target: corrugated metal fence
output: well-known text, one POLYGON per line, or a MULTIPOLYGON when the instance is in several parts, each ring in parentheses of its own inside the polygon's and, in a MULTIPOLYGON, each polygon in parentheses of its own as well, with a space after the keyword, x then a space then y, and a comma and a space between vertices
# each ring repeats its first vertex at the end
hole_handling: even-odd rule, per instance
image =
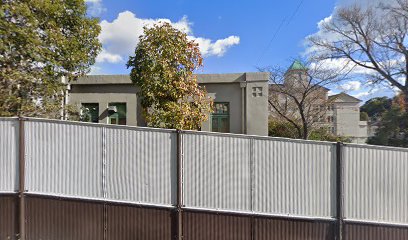
POLYGON ((14 119, 6 119, 0 118, 0 193, 12 193, 18 190, 18 137, 19 135, 18 120, 14 119))
POLYGON ((35 119, 0 118, 0 239, 182 239, 376 239, 408 239, 408 150, 404 149, 282 139, 264 137, 129 127, 35 119), (19 178, 24 179, 23 185, 19 184, 19 178), (19 167, 19 162, 24 163, 24 167, 19 167))

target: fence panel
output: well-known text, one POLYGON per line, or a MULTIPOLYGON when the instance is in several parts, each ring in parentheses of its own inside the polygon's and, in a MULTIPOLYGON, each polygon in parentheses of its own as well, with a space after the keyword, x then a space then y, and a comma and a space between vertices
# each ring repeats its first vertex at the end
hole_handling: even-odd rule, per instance
POLYGON ((103 127, 89 124, 85 125, 75 123, 39 120, 30 120, 25 123, 26 155, 26 188, 28 192, 55 195, 69 196, 91 198, 103 198, 103 192, 102 175, 103 173, 103 146, 102 142, 103 138, 103 127))
POLYGON ((219 209, 245 211, 251 211, 250 180, 250 139, 239 136, 229 135, 190 133, 183 133, 182 147, 183 151, 183 168, 184 174, 183 179, 184 187, 183 191, 184 197, 184 205, 189 207, 219 209))
POLYGON ((346 224, 345 227, 344 239, 351 240, 408 240, 408 227, 383 226, 379 225, 375 225, 353 224, 346 224))
POLYGON ((0 196, 0 240, 17 240, 18 238, 17 231, 18 233, 17 224, 17 204, 18 200, 17 196, 0 196))
POLYGON ((29 240, 83 240, 99 240, 104 239, 105 227, 104 221, 105 221, 104 205, 102 204, 85 202, 60 200, 30 197, 26 199, 26 239, 29 240))
POLYGON ((408 150, 403 149, 355 145, 346 145, 343 152, 344 158, 344 202, 345 218, 350 219, 380 222, 403 223, 408 224, 408 150))
POLYGON ((254 149, 253 153, 254 161, 254 211, 264 213, 319 217, 334 217, 336 212, 336 149, 335 144, 304 141, 278 140, 261 139, 254 139, 254 149))
POLYGON ((254 235, 253 239, 260 240, 332 240, 336 239, 334 233, 334 224, 330 222, 309 221, 293 220, 274 219, 266 218, 256 218, 254 235))
POLYGON ((107 199, 156 204, 171 205, 176 203, 177 190, 176 171, 177 148, 176 147, 176 131, 171 131, 150 129, 120 128, 106 128, 106 165, 107 199))
POLYGON ((0 176, 0 192, 14 192, 18 190, 18 157, 19 127, 19 123, 17 119, 7 118, 0 118, 0 176))
POLYGON ((251 225, 252 217, 244 216, 235 216, 233 215, 210 213, 190 212, 186 211, 188 212, 183 212, 183 239, 190 240, 251 240, 252 232, 251 225))
POLYGON ((172 211, 167 209, 157 209, 123 206, 119 206, 107 205, 107 225, 106 229, 107 235, 106 240, 133 240, 137 239, 148 240, 167 240, 175 239, 174 227, 171 225, 175 221, 172 211))

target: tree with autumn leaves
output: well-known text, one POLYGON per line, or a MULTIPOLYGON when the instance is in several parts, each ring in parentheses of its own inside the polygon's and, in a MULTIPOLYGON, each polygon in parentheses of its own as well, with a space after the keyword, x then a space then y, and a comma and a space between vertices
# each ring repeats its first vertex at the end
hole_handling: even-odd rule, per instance
POLYGON ((139 89, 138 94, 140 98, 144 116, 148 126, 151 127, 196 130, 200 128, 202 122, 207 120, 209 114, 212 108, 212 101, 207 95, 206 90, 198 85, 197 80, 193 72, 203 66, 203 60, 197 43, 188 39, 186 34, 174 28, 168 23, 159 23, 150 28, 146 27, 135 50, 135 55, 131 56, 127 64, 128 68, 131 68, 131 79, 139 89))

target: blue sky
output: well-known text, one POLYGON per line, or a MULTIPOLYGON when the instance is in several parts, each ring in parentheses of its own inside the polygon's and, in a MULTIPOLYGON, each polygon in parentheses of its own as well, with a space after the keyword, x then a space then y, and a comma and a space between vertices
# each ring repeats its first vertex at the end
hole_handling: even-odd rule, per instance
MULTIPOLYGON (((318 23, 332 14, 336 6, 347 4, 356 0, 292 0, 286 1, 256 0, 248 1, 208 0, 204 1, 182 0, 146 0, 142 1, 120 0, 86 0, 89 6, 89 14, 101 18, 102 33, 100 37, 103 44, 103 50, 92 69, 92 74, 125 74, 129 72, 125 65, 127 60, 137 43, 137 38, 142 32, 143 25, 150 25, 160 20, 168 21, 187 33, 190 37, 199 43, 204 57, 204 67, 198 73, 224 73, 257 71, 256 67, 272 65, 284 67, 290 65, 293 59, 300 57, 305 50, 304 40, 307 36, 318 32, 318 23)), ((345 86, 350 94, 365 99, 379 95, 390 94, 378 89, 372 90, 357 83, 353 83, 345 86)), ((334 89, 334 94, 345 88, 340 87, 339 89, 334 89)), ((364 0, 357 0, 361 3, 373 1, 364 0)))

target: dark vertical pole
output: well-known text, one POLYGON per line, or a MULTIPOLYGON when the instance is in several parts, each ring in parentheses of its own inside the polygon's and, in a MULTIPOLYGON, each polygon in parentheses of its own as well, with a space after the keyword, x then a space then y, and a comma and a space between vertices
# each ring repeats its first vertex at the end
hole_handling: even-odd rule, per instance
POLYGON ((24 196, 25 188, 25 138, 24 121, 26 121, 26 119, 20 117, 19 120, 19 196, 19 205, 18 209, 19 213, 18 216, 19 220, 18 224, 19 234, 19 239, 21 240, 25 240, 25 194, 24 196))
POLYGON ((336 201, 337 205, 336 206, 337 218, 336 239, 339 240, 343 240, 343 165, 342 152, 342 148, 343 144, 341 142, 337 142, 336 147, 336 190, 337 188, 336 195, 336 201))
POLYGON ((181 131, 177 129, 177 240, 182 240, 183 236, 182 217, 182 208, 181 210, 182 204, 182 146, 181 131))

